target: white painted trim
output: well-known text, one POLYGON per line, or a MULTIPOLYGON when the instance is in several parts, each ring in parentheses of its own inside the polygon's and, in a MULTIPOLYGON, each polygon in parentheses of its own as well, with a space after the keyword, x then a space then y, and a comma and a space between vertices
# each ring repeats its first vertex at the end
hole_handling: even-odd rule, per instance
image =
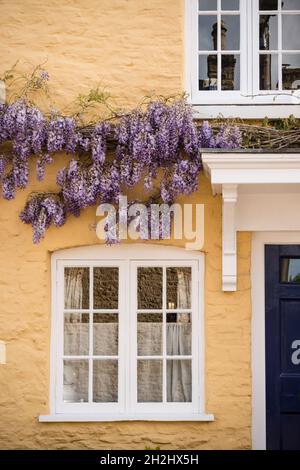
POLYGON ((151 253, 151 259, 158 260, 179 259, 188 260, 192 260, 196 258, 200 259, 204 255, 198 251, 186 250, 184 248, 162 245, 146 243, 130 244, 123 243, 110 246, 101 244, 88 246, 79 247, 57 251, 52 254, 52 260, 63 259, 67 260, 70 259, 82 260, 80 259, 91 260, 104 259, 111 260, 124 259, 126 254, 126 258, 130 258, 132 260, 149 259, 149 253, 151 253))
MULTIPOLYGON (((231 100, 227 99, 228 104, 215 104, 211 105, 207 104, 194 104, 190 97, 188 101, 193 107, 193 114, 195 119, 208 119, 225 118, 248 119, 263 119, 267 117, 270 119, 285 119, 292 115, 299 119, 300 117, 300 111, 299 100, 295 100, 295 104, 275 105, 277 104, 257 104, 235 105, 229 104, 231 100)), ((187 94, 190 94, 188 85, 185 88, 187 94)), ((188 72, 186 75, 189 76, 188 72)))
MULTIPOLYGON (((300 112, 299 99, 293 104, 278 105, 274 104, 264 105, 251 103, 246 105, 219 104, 209 105, 194 104, 190 97, 188 101, 193 107, 193 114, 195 119, 204 119, 227 118, 254 119, 263 119, 267 117, 270 119, 282 119, 290 117, 292 115, 300 119, 300 112)), ((185 88, 188 95, 190 94, 189 88, 187 85, 185 88)))
POLYGON ((268 244, 280 245, 281 244, 300 244, 300 232, 258 232, 253 234, 252 239, 251 279, 252 313, 252 415, 252 448, 255 450, 262 450, 266 449, 266 409, 265 386, 265 277, 264 254, 264 246, 268 244))
MULTIPOLYGON (((280 227, 276 211, 272 210, 268 211, 268 203, 274 209, 272 198, 263 194, 267 187, 270 189, 274 188, 274 195, 278 187, 282 188, 278 197, 284 195, 286 200, 290 197, 296 200, 296 195, 300 193, 300 153, 283 154, 241 153, 220 152, 216 153, 203 153, 202 158, 205 172, 211 181, 212 189, 214 194, 222 194, 223 201, 222 222, 222 281, 223 291, 235 291, 237 287, 236 252, 236 230, 260 230, 262 223, 260 209, 264 209, 265 220, 263 221, 273 231, 280 227), (251 190, 251 195, 245 194, 241 195, 243 213, 240 207, 240 195, 244 187, 251 190), (262 199, 262 204, 253 209, 253 203, 259 194, 262 199), (251 209, 251 218, 247 219, 244 215, 248 205, 251 209)), ((294 214, 285 211, 283 219, 285 223, 284 230, 288 230, 293 224, 294 214)))
POLYGON ((222 197, 223 201, 222 212, 222 279, 223 291, 235 291, 237 283, 237 258, 236 235, 236 208, 238 197, 238 189, 237 185, 223 185, 222 190, 222 197))
MULTIPOLYGON (((144 244, 136 245, 118 245, 110 247, 99 245, 62 250, 53 253, 51 262, 52 272, 52 298, 50 388, 50 410, 51 414, 40 418, 41 421, 64 421, 64 417, 75 421, 79 414, 82 415, 82 421, 107 421, 113 415, 115 420, 151 419, 152 415, 154 420, 212 420, 206 418, 204 410, 205 404, 204 367, 204 253, 173 247, 144 244), (62 370, 59 369, 58 364, 63 352, 61 348, 63 343, 62 338, 63 326, 60 313, 63 309, 62 303, 63 270, 64 266, 88 266, 99 265, 120 266, 120 277, 127 283, 130 279, 130 272, 125 272, 126 266, 141 265, 181 266, 186 265, 191 266, 194 272, 192 291, 193 304, 191 309, 194 315, 193 320, 193 349, 192 353, 193 361, 193 402, 185 404, 171 403, 164 403, 162 408, 155 406, 139 406, 138 411, 136 404, 132 402, 133 395, 128 379, 128 367, 133 368, 129 361, 120 361, 119 378, 125 386, 123 394, 118 404, 106 404, 84 403, 80 404, 62 403, 62 370), (149 411, 151 407, 151 418, 149 411)), ((131 336, 129 323, 124 317, 123 322, 120 317, 120 346, 125 351, 126 347, 131 348, 133 342, 128 340, 131 336)), ((132 309, 128 298, 129 305, 118 308, 129 313, 132 309)), ((124 304, 125 299, 121 291, 120 302, 124 304)), ((124 292, 131 291, 128 284, 124 292)), ((127 351, 128 358, 134 353, 127 351)))
POLYGON ((221 152, 211 153, 203 151, 202 158, 205 173, 210 178, 214 194, 220 194, 222 191, 222 185, 227 184, 232 184, 241 185, 246 184, 250 185, 261 184, 300 184, 300 153, 260 153, 248 152, 239 153, 221 152))
POLYGON ((214 415, 210 414, 169 414, 165 415, 161 414, 147 413, 142 414, 130 415, 120 415, 122 414, 117 415, 77 414, 66 414, 40 415, 38 418, 39 422, 101 422, 124 421, 156 421, 160 422, 165 421, 177 421, 181 422, 186 421, 195 421, 210 422, 214 421, 214 415))

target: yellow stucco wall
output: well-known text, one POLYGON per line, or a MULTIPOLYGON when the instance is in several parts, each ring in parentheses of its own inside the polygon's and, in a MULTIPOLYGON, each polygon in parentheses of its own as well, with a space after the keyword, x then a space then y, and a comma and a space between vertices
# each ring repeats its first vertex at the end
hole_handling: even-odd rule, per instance
MULTIPOLYGON (((224 294, 221 289, 221 199, 212 197, 209 181, 201 175, 199 191, 187 200, 205 204, 205 243, 206 263, 205 286, 206 370, 206 411, 215 414, 215 423, 157 423, 145 422, 45 424, 37 422, 37 415, 49 413, 50 317, 50 254, 57 249, 99 243, 90 226, 95 220, 95 208, 86 209, 78 220, 72 217, 62 229, 49 229, 45 242, 33 247, 31 228, 22 224, 17 217, 30 190, 55 189, 55 173, 67 157, 57 154, 56 161, 49 169, 46 181, 38 184, 32 176, 29 190, 20 192, 14 202, 0 201, 0 339, 7 342, 7 365, 0 366, 0 448, 52 448, 142 449, 146 446, 174 449, 243 449, 251 447, 251 437, 250 292, 250 259, 251 233, 241 233, 238 237, 238 292, 224 294)), ((1 17, 0 36, 1 69, 7 68, 18 58, 36 64, 48 59, 46 67, 55 80, 53 86, 58 102, 65 104, 100 80, 123 103, 136 104, 144 95, 152 92, 168 94, 183 90, 183 32, 184 0, 0 0, 1 17)))

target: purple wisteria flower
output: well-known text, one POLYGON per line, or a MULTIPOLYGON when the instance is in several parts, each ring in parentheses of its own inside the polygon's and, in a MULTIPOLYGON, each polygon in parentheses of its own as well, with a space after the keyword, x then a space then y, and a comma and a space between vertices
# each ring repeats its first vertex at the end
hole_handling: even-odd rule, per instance
POLYGON ((66 211, 60 195, 61 194, 45 195, 38 194, 31 197, 28 201, 24 209, 20 215, 20 218, 24 223, 33 225, 33 242, 36 244, 40 242, 42 238, 44 238, 46 229, 50 227, 52 224, 57 227, 64 225, 66 218, 66 211))
MULTIPOLYGON (((47 165, 53 161, 53 155, 58 152, 63 152, 71 155, 70 163, 57 173, 57 183, 60 188, 59 195, 39 195, 30 199, 21 215, 23 222, 32 224, 34 231, 34 243, 38 242, 44 237, 45 231, 50 225, 60 226, 65 224, 67 212, 79 217, 82 210, 89 206, 102 202, 116 203, 120 194, 142 181, 146 191, 152 191, 157 175, 161 175, 160 186, 160 198, 167 203, 173 203, 180 193, 187 195, 197 190, 201 166, 200 148, 236 148, 242 145, 241 133, 238 128, 227 124, 223 125, 218 133, 214 132, 209 122, 205 121, 199 126, 193 118, 192 109, 183 98, 172 102, 154 101, 144 109, 138 109, 126 114, 113 124, 107 121, 100 122, 94 126, 93 131, 79 128, 74 117, 65 117, 56 112, 47 117, 37 108, 23 99, 10 104, 0 104, 0 143, 11 142, 13 148, 8 154, 0 155, 0 178, 4 199, 13 199, 17 188, 25 188, 29 180, 30 160, 33 155, 37 158, 36 169, 38 180, 43 180, 47 165), (107 145, 113 140, 115 144, 115 151, 109 154, 107 145)), ((44 81, 49 80, 48 72, 41 70, 40 79, 44 81)))
POLYGON ((43 69, 40 73, 40 78, 44 81, 48 81, 50 78, 50 76, 48 72, 44 70, 43 69))

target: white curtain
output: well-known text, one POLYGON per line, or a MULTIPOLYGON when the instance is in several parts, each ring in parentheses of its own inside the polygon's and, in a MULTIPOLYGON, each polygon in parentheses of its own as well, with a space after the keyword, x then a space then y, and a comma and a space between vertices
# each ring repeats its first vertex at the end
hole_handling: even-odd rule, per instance
MULTIPOLYGON (((87 401, 88 379, 88 361, 64 361, 64 400, 68 402, 82 402, 87 401)), ((88 323, 82 323, 82 314, 65 314, 64 333, 64 355, 88 355, 88 323)), ((82 281, 84 272, 84 268, 67 268, 65 271, 65 296, 64 301, 66 309, 81 309, 83 301, 83 288, 82 281)))
MULTIPOLYGON (((167 366, 167 399, 171 402, 190 402, 192 389, 191 382, 191 360, 169 360, 167 366)), ((191 355, 191 330, 190 315, 186 313, 180 313, 176 315, 177 323, 167 323, 167 351, 168 355, 173 356, 191 355)), ((191 277, 189 271, 177 269, 177 276, 178 280, 177 289, 177 309, 187 309, 191 307, 191 277)))
POLYGON ((177 269, 177 274, 178 281, 177 292, 177 303, 178 309, 189 309, 191 306, 191 278, 190 271, 182 270, 177 269))
POLYGON ((84 268, 67 268, 65 272, 65 309, 75 309, 77 308, 81 310, 83 301, 83 286, 82 281, 84 273, 84 268))

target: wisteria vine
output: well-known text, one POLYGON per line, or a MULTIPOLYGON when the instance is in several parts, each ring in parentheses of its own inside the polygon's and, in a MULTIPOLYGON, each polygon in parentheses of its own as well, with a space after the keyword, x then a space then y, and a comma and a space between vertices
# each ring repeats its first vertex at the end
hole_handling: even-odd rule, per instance
POLYGON ((44 237, 46 229, 52 225, 59 227, 65 224, 68 214, 78 217, 84 208, 100 203, 116 203, 119 196, 142 181, 146 192, 150 194, 154 187, 154 182, 159 174, 160 196, 162 202, 171 203, 181 194, 187 195, 197 190, 198 178, 202 168, 200 153, 200 148, 221 148, 228 149, 241 147, 241 133, 237 127, 224 124, 216 135, 207 121, 199 125, 194 121, 191 108, 184 99, 177 99, 170 102, 161 100, 150 102, 146 108, 137 109, 122 115, 118 119, 106 120, 89 127, 80 127, 74 117, 67 117, 57 113, 48 117, 39 109, 31 104, 25 99, 20 99, 10 104, 0 104, 0 161, 0 176, 3 198, 9 200, 14 198, 18 189, 26 188, 28 184, 31 159, 36 158, 36 175, 38 180, 43 180, 47 167, 53 160, 58 152, 70 154, 70 161, 67 167, 60 169, 57 175, 58 193, 31 194, 20 216, 22 222, 33 225, 33 243, 38 243, 44 237))

